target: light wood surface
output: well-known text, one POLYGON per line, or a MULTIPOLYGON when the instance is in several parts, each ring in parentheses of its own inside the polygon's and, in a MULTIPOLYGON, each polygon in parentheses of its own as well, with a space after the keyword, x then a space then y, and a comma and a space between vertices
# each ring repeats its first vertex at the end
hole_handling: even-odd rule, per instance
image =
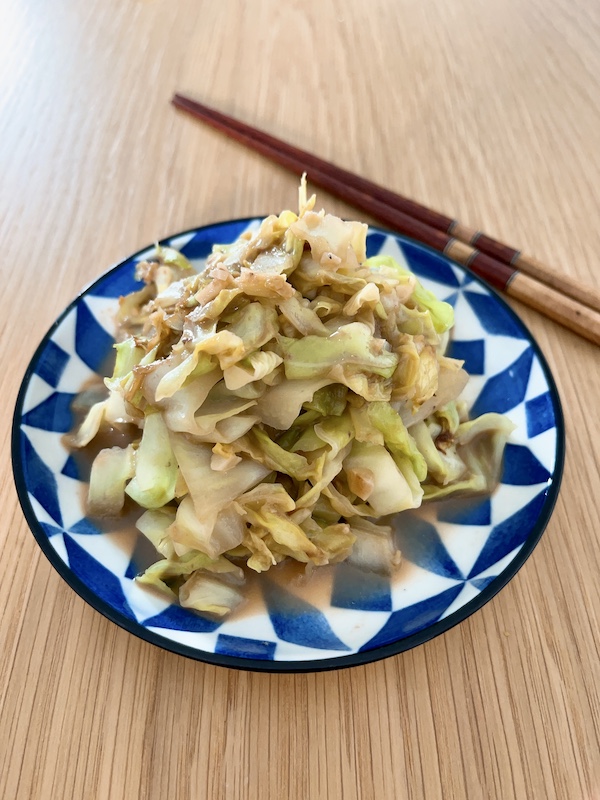
MULTIPOLYGON (((546 533, 526 565, 495 599, 464 623, 422 647, 369 666, 323 674, 281 676, 237 672, 189 661, 138 640, 93 611, 61 580, 40 552, 18 506, 8 457, 11 413, 26 364, 46 329, 79 289, 113 263, 159 237, 211 221, 278 210, 295 202, 296 182, 287 173, 172 109, 168 98, 178 89, 472 225, 598 288, 600 234, 600 6, 595 0, 286 0, 54 0, 0 0, 0 128, 1 376, 5 419, 2 427, 0 633, 0 796, 7 799, 124 798, 302 800, 327 798, 392 800, 464 798, 590 800, 600 797, 600 670, 599 443, 600 350, 514 302, 551 364, 563 399, 567 430, 567 458, 562 492, 546 533)), ((353 210, 320 194, 329 209, 350 216, 353 210)))

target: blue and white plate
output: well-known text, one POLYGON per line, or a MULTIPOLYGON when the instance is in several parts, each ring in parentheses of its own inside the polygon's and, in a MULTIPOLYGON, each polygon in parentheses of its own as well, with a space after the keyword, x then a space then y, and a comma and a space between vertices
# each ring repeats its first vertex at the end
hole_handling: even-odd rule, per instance
MULTIPOLYGON (((26 372, 15 410, 12 447, 15 481, 24 513, 40 546, 56 570, 89 604, 129 632, 173 652, 220 665, 266 671, 312 671, 362 664, 404 651, 444 632, 480 608, 510 580, 527 559, 544 530, 557 497, 563 464, 564 432, 559 397, 546 362, 530 334, 504 301, 464 268, 417 242, 376 229, 369 229, 368 254, 386 253, 407 264, 436 295, 454 305, 456 322, 449 354, 465 360, 471 379, 465 394, 474 414, 493 411, 507 414, 517 427, 507 447, 501 483, 492 497, 436 503, 398 517, 398 545, 405 559, 395 579, 357 571, 348 565, 322 569, 316 584, 275 582, 265 573, 246 612, 219 623, 164 600, 134 582, 148 551, 143 541, 117 531, 101 530, 85 515, 83 474, 62 440, 74 423, 71 405, 79 390, 105 366, 113 343, 113 316, 118 297, 140 287, 133 276, 136 262, 149 256, 153 247, 131 256, 88 287, 62 314, 43 339, 26 372)), ((230 243, 243 231, 256 228, 261 220, 247 219, 211 225, 178 235, 162 242, 181 250, 195 265, 202 266, 214 243, 230 243)))

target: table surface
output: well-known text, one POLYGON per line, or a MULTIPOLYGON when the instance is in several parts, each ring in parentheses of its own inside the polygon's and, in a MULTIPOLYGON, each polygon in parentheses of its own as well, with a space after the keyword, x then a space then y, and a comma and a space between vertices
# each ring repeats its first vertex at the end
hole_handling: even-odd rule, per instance
MULTIPOLYGON (((275 211, 296 203, 296 178, 171 108, 169 98, 178 89, 519 247, 582 281, 599 286, 600 208, 600 5, 593 0, 302 0, 105 0, 101 2, 0 0, 0 213, 2 289, 0 370, 6 414, 2 428, 0 634, 0 797, 5 798, 258 798, 268 800, 319 798, 503 798, 591 798, 600 796, 600 687, 599 426, 599 350, 524 307, 513 304, 537 339, 554 372, 564 406, 567 432, 566 468, 560 498, 542 541, 513 581, 479 612, 444 635, 409 652, 368 666, 321 674, 279 675, 244 673, 190 661, 137 639, 96 613, 63 582, 41 553, 19 509, 9 459, 11 413, 26 364, 47 328, 82 286, 129 253, 169 233, 218 220, 275 211)), ((321 193, 318 200, 336 213, 353 216, 353 209, 321 193)))

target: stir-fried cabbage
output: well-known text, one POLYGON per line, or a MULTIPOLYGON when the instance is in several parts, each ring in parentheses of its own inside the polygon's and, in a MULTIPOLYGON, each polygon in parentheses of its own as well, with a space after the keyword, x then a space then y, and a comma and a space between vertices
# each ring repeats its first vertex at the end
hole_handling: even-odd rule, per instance
POLYGON ((204 271, 197 274, 186 257, 171 248, 158 247, 153 258, 137 266, 146 287, 120 300, 116 368, 107 380, 108 398, 95 404, 73 438, 75 447, 84 447, 108 426, 138 431, 124 448, 102 449, 93 464, 88 497, 91 514, 119 514, 128 496, 143 510, 137 524, 162 557, 137 579, 203 613, 223 616, 242 602, 245 567, 260 573, 289 558, 313 568, 346 560, 363 568, 391 573, 401 559, 385 517, 419 507, 423 501, 467 491, 490 492, 497 481, 504 445, 513 427, 505 418, 491 413, 469 421, 457 399, 468 379, 461 363, 443 355, 454 320, 452 307, 431 295, 413 275, 387 255, 366 259, 366 225, 315 212, 302 182, 299 215, 288 211, 265 218, 258 230, 227 246, 215 246, 204 271))

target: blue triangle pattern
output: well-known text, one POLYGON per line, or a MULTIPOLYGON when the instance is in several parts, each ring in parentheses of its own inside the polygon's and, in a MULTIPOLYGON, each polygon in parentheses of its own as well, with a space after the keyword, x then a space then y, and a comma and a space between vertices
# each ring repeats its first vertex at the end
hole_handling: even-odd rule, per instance
POLYGON ((522 339, 527 338, 525 332, 517 322, 504 307, 500 306, 497 299, 493 296, 475 292, 465 291, 463 294, 466 299, 477 316, 482 327, 488 332, 492 334, 509 336, 513 338, 522 339))
POLYGON ((498 413, 504 413, 513 409, 523 401, 527 389, 533 358, 533 348, 527 348, 518 359, 505 370, 488 379, 471 410, 471 417, 475 417, 492 410, 498 413))
POLYGON ((525 406, 527 425, 527 433, 529 438, 532 438, 555 426, 555 416, 551 397, 549 391, 525 402, 525 406))
POLYGON ((279 638, 285 641, 311 648, 346 651, 351 650, 333 632, 324 614, 315 607, 290 593, 270 581, 265 580, 263 591, 269 614, 273 627, 279 638))
POLYGON ((453 292, 453 293, 446 297, 442 298, 445 302, 449 304, 454 308, 458 299, 459 295, 457 292, 453 292))
POLYGON ((60 473, 75 480, 83 481, 83 479, 76 459, 70 454, 62 469, 60 473))
POLYGON ((423 569, 441 576, 457 580, 464 580, 464 576, 446 549, 435 526, 413 514, 404 511, 398 521, 395 533, 395 541, 404 558, 423 569))
POLYGON ((146 619, 141 623, 146 627, 155 627, 183 631, 201 633, 209 633, 214 631, 220 627, 221 623, 207 618, 191 610, 185 609, 176 605, 171 605, 162 612, 146 619))
POLYGON ((392 643, 415 633, 436 622, 449 607, 463 589, 464 584, 462 583, 437 595, 398 611, 392 613, 388 621, 377 634, 360 649, 361 652, 392 643))
POLYGON ((438 283, 444 284, 450 287, 459 287, 459 281, 454 271, 445 257, 437 254, 411 242, 401 242, 401 248, 411 268, 419 278, 428 278, 438 283))
POLYGON ((42 355, 35 369, 35 373, 38 375, 52 387, 56 388, 60 379, 69 360, 69 355, 59 346, 50 339, 46 345, 42 355))
POLYGON ((55 392, 40 404, 23 415, 22 423, 38 429, 59 433, 67 433, 72 430, 74 424, 71 406, 75 395, 59 392, 55 392))
POLYGON ((23 432, 21 432, 21 455, 26 486, 29 493, 35 498, 54 521, 62 527, 62 517, 57 494, 57 485, 55 477, 52 472, 40 458, 29 440, 23 432))
POLYGON ((138 535, 135 545, 129 564, 125 573, 125 578, 133 579, 139 574, 143 572, 160 558, 162 558, 150 541, 143 534, 138 535))
POLYGON ((214 245, 222 243, 227 244, 233 242, 243 232, 248 228, 248 221, 242 220, 240 221, 235 221, 201 230, 193 236, 191 240, 181 248, 181 252, 190 260, 198 260, 207 258, 211 253, 214 245))
POLYGON ((551 476, 547 469, 539 462, 527 447, 508 443, 505 448, 503 470, 501 482, 508 485, 531 485, 540 484, 548 481, 551 476))
POLYGON ((63 529, 50 524, 43 522, 39 522, 42 528, 49 538, 55 535, 64 533, 63 529))
POLYGON ((77 354, 88 367, 99 374, 103 365, 111 353, 114 340, 97 321, 84 301, 81 301, 77 307, 76 332, 75 346, 77 354))
POLYGON ((88 535, 99 535, 103 533, 103 531, 95 525, 87 518, 83 518, 70 527, 70 531, 77 534, 88 535))
POLYGON ((142 571, 138 569, 136 562, 133 557, 130 561, 124 576, 125 578, 133 580, 142 571))
POLYGON ((73 539, 65 533, 64 540, 68 556, 70 569, 86 586, 92 592, 112 609, 135 621, 135 617, 126 599, 119 581, 114 574, 93 557, 73 539))
POLYGON ((488 587, 491 582, 495 580, 497 576, 496 575, 493 575, 480 578, 474 578, 469 581, 473 586, 481 591, 488 587))
POLYGON ((465 361, 464 367, 470 375, 483 375, 485 372, 485 342, 482 340, 465 341, 451 340, 448 349, 448 356, 465 361))
POLYGON ((110 298, 118 298, 140 289, 144 286, 143 282, 135 280, 135 268, 137 261, 136 259, 130 259, 116 269, 109 273, 95 286, 90 290, 89 295, 92 296, 110 298))
POLYGON ((483 498, 479 500, 470 497, 468 500, 460 499, 453 499, 447 500, 439 504, 438 519, 439 521, 453 524, 475 526, 483 526, 491 524, 491 503, 489 498, 483 498))
POLYGON ((215 649, 215 653, 230 656, 264 660, 274 660, 275 650, 277 646, 275 642, 257 640, 223 634, 219 634, 217 638, 215 649))
POLYGON ((341 563, 336 566, 331 602, 332 607, 366 611, 392 611, 392 606, 390 582, 389 577, 367 571, 346 563, 341 563))
POLYGON ((479 556, 468 577, 476 576, 487 569, 506 556, 513 550, 523 544, 532 531, 536 520, 541 512, 546 496, 546 492, 542 491, 526 505, 515 514, 493 528, 479 556))
POLYGON ((366 241, 366 248, 367 256, 371 257, 379 254, 388 237, 386 235, 376 232, 372 233, 368 233, 366 241))

